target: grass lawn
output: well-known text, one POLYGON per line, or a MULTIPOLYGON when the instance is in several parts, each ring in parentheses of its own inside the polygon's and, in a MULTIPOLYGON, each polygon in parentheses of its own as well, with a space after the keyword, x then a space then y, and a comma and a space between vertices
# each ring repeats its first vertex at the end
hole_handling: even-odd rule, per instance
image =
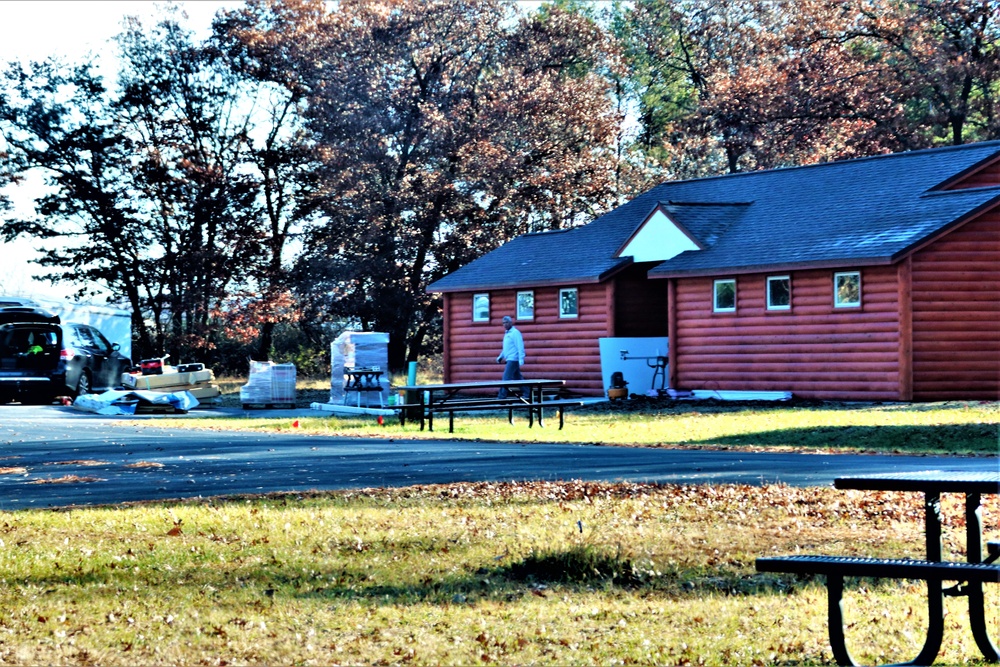
MULTIPOLYGON (((569 483, 467 484, 324 494, 201 500, 196 502, 1 514, 0 661, 5 664, 129 665, 350 664, 599 664, 725 665, 832 664, 826 631, 825 589, 820 581, 755 573, 756 556, 796 551, 921 556, 922 506, 915 494, 845 492, 824 488, 569 483)), ((846 594, 851 650, 866 663, 910 659, 920 650, 926 616, 922 582, 851 581, 846 594)), ((964 599, 949 598, 941 664, 976 664, 977 651, 968 628, 964 599)), ((944 496, 946 548, 958 558, 963 554, 962 512, 954 498, 944 496)), ((997 585, 987 590, 991 627, 999 627, 997 585)), ((994 537, 998 505, 991 497, 983 513, 994 537)))
MULTIPOLYGON (((755 557, 793 552, 922 557, 923 509, 919 495, 744 485, 663 485, 540 482, 463 484, 84 508, 0 512, 0 664, 119 665, 543 664, 548 665, 832 665, 826 626, 826 593, 822 581, 755 572, 755 557)), ((635 403, 572 411, 565 430, 528 428, 523 418, 511 427, 501 416, 461 415, 454 436, 373 419, 300 418, 297 428, 290 419, 171 420, 171 425, 205 428, 283 429, 356 436, 566 441, 614 445, 950 452, 983 455, 997 454, 998 404, 737 406, 700 404, 648 405, 635 403)), ((910 660, 920 651, 927 621, 924 583, 849 579, 846 598, 850 650, 865 664, 910 660)), ((979 664, 963 598, 950 598, 940 664, 979 664)), ((947 495, 942 500, 946 553, 964 558, 964 517, 958 498, 947 495)), ((982 516, 990 539, 1000 538, 1000 500, 988 495, 982 516)), ((988 621, 1000 637, 1000 586, 987 586, 988 621)))
MULTIPOLYGON (((526 415, 515 413, 515 425, 507 424, 506 413, 459 413, 455 419, 455 433, 449 434, 445 414, 436 419, 435 432, 422 431, 412 422, 401 428, 395 418, 385 418, 380 426, 374 416, 347 418, 316 411, 317 416, 299 419, 297 428, 290 419, 226 418, 220 423, 201 417, 189 421, 172 420, 177 426, 258 430, 283 430, 296 428, 304 432, 337 435, 443 439, 452 438, 488 441, 529 442, 561 442, 653 447, 695 447, 837 451, 1000 455, 1000 402, 954 402, 923 404, 769 403, 739 404, 717 402, 652 401, 641 397, 622 402, 608 403, 567 411, 565 429, 559 430, 554 419, 544 428, 528 428, 526 415)), ((301 381, 298 390, 298 405, 307 406, 312 402, 326 402, 329 397, 329 380, 301 381)), ((229 405, 238 405, 238 382, 233 380, 223 385, 229 405)))

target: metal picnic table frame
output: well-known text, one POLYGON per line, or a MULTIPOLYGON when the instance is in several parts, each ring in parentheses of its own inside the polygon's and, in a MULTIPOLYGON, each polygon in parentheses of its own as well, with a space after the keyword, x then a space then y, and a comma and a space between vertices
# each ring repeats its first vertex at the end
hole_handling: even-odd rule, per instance
POLYGON ((535 415, 540 426, 544 426, 542 410, 546 407, 565 407, 553 402, 543 403, 543 394, 546 389, 559 389, 565 385, 565 380, 541 379, 507 380, 398 386, 392 389, 402 396, 412 396, 406 404, 400 405, 400 424, 405 425, 409 407, 419 411, 422 431, 427 420, 428 430, 433 430, 433 412, 449 412, 452 416, 455 411, 478 409, 508 410, 512 414, 513 409, 527 409, 529 419, 529 427, 534 424, 535 415), (496 398, 495 393, 491 399, 470 399, 459 396, 460 392, 482 393, 486 390, 498 390, 506 387, 509 397, 512 390, 522 390, 522 395, 505 399, 496 398))
POLYGON ((350 392, 355 392, 357 400, 357 406, 360 407, 361 394, 366 394, 366 407, 368 403, 367 395, 371 392, 378 392, 379 406, 383 406, 382 393, 383 389, 380 382, 380 378, 383 373, 379 367, 348 367, 343 370, 346 377, 344 385, 344 404, 346 405, 350 392))
MULTIPOLYGON (((996 470, 979 472, 932 470, 882 474, 855 475, 836 478, 833 486, 838 489, 913 492, 924 494, 926 561, 945 562, 943 557, 940 497, 942 493, 959 493, 965 495, 966 543, 966 563, 979 564, 992 562, 998 556, 992 553, 985 559, 983 547, 982 494, 1000 494, 1000 466, 996 470)), ((941 579, 927 578, 929 623, 927 637, 920 653, 909 665, 931 665, 938 654, 943 639, 944 623, 944 596, 967 596, 970 625, 976 644, 987 661, 1000 663, 1000 651, 991 638, 986 624, 982 580, 969 580, 947 589, 943 588, 941 579)), ((835 602, 832 589, 830 595, 830 631, 831 645, 839 664, 855 664, 846 648, 844 636, 839 596, 835 602)))

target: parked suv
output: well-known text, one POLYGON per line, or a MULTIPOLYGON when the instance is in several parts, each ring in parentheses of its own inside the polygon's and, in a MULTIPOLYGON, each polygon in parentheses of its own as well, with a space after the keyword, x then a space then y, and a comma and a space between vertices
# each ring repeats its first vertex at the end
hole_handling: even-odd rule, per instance
POLYGON ((42 309, 27 307, 0 307, 0 404, 13 400, 50 402, 57 396, 76 396, 121 386, 121 375, 131 367, 131 361, 118 352, 120 345, 110 343, 95 327, 77 323, 62 323, 57 315, 42 309))

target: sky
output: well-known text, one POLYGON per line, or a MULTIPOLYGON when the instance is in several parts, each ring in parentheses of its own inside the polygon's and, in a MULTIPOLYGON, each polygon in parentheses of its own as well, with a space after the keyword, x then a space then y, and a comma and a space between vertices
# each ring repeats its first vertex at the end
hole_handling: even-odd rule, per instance
MULTIPOLYGON (((8 62, 42 60, 54 55, 72 61, 92 52, 106 58, 110 61, 108 76, 113 75, 114 36, 121 31, 124 16, 134 16, 152 21, 159 13, 158 8, 168 3, 139 0, 0 0, 0 66, 8 62)), ((0 295, 34 298, 69 298, 77 286, 64 285, 54 286, 45 281, 34 280, 33 276, 44 273, 45 269, 29 261, 38 255, 32 240, 21 240, 8 244, 0 243, 0 295)), ((240 0, 189 0, 175 2, 188 16, 188 26, 200 37, 208 35, 212 18, 220 8, 242 6, 240 0)), ((19 187, 13 195, 21 210, 30 214, 31 194, 39 192, 39 183, 19 187)), ((540 3, 520 2, 522 8, 534 9, 540 3)))
MULTIPOLYGON (((110 57, 113 53, 112 38, 120 31, 124 17, 130 15, 151 19, 158 14, 157 7, 166 3, 132 0, 39 1, 13 0, 0 0, 0 64, 20 60, 43 60, 51 56, 59 56, 71 62, 91 52, 110 57)), ((37 255, 32 240, 22 240, 11 244, 0 243, 0 295, 21 296, 32 298, 67 298, 76 288, 65 286, 54 287, 45 282, 34 280, 31 276, 44 272, 44 268, 29 263, 37 255)), ((202 30, 207 35, 213 15, 222 6, 234 7, 243 4, 235 1, 200 0, 176 3, 189 17, 188 26, 200 35, 202 30)), ((20 201, 27 206, 25 193, 31 185, 21 191, 20 201)))

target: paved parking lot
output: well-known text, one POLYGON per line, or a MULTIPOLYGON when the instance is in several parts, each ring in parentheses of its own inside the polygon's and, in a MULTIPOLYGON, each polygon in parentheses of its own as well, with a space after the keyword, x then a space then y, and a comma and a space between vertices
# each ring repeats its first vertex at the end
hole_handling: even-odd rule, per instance
MULTIPOLYGON (((96 416, 66 407, 0 405, 0 510, 289 491, 322 490, 473 481, 574 479, 671 483, 785 483, 796 486, 829 485, 835 476, 864 471, 940 469, 973 470, 998 466, 996 458, 963 458, 808 454, 604 447, 589 445, 493 443, 440 440, 398 440, 175 429, 170 428, 171 416, 133 418, 96 416)), ((304 409, 253 413, 262 416, 293 416, 326 414, 304 409)), ((213 413, 199 410, 190 415, 213 413)))

